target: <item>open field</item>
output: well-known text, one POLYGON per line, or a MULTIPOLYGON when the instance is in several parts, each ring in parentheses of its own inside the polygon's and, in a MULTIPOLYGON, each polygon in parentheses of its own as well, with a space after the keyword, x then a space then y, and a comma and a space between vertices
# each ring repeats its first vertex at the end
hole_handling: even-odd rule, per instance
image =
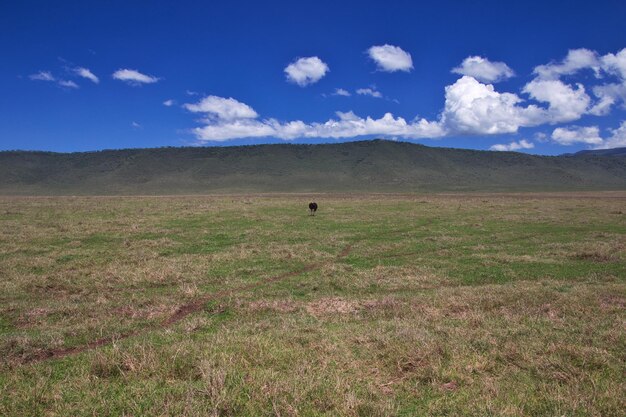
POLYGON ((198 197, 68 197, 42 198, 0 197, 0 416, 37 415, 281 415, 512 415, 624 416, 626 410, 626 191, 590 194, 448 195, 253 195, 198 197), (308 216, 307 204, 312 197, 321 205, 316 217, 308 216))

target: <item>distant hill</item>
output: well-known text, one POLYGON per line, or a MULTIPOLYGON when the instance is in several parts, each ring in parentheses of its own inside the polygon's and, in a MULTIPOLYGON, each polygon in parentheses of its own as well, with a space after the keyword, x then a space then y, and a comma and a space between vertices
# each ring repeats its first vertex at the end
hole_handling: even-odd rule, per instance
POLYGON ((590 150, 585 150, 577 152, 575 155, 587 155, 610 156, 626 156, 626 147, 619 148, 608 149, 590 150))
POLYGON ((79 153, 61 153, 18 151, 0 152, 0 195, 87 195, 130 194, 181 194, 233 192, 391 192, 476 191, 512 191, 626 189, 626 158, 594 152, 558 157, 528 155, 523 153, 480 151, 429 147, 409 143, 377 140, 335 144, 307 145, 286 144, 230 147, 193 147, 113 150, 79 153))

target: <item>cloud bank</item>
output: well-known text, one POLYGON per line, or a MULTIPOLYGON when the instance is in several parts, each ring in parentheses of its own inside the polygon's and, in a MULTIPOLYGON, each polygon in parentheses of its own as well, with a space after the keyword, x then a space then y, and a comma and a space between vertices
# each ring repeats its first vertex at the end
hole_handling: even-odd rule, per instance
POLYGON ((300 120, 285 122, 281 122, 275 119, 260 119, 256 111, 249 106, 232 98, 225 98, 214 96, 209 96, 196 103, 183 105, 188 111, 204 114, 205 126, 194 128, 193 132, 200 141, 225 141, 238 138, 274 137, 286 140, 291 140, 297 138, 333 138, 338 139, 369 135, 380 135, 399 136, 409 138, 418 138, 437 137, 443 135, 443 131, 437 123, 431 123, 424 119, 408 122, 400 117, 394 117, 390 112, 377 119, 369 117, 363 118, 358 116, 352 112, 337 112, 336 117, 322 123, 306 123, 300 120))

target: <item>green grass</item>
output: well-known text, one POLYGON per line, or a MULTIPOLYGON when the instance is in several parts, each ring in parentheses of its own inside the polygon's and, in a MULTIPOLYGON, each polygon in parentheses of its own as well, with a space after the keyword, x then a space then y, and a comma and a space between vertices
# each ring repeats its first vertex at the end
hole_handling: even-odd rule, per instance
POLYGON ((321 208, 316 216, 308 216, 308 196, 266 196, 117 198, 0 198, 0 415, 330 415, 489 415, 622 416, 626 410, 626 330, 626 217, 622 214, 626 193, 550 194, 439 196, 331 195, 315 196, 321 208), (36 360, 47 353, 133 332, 133 336, 63 357, 36 360), (163 325, 181 306, 199 305, 172 325, 163 325))

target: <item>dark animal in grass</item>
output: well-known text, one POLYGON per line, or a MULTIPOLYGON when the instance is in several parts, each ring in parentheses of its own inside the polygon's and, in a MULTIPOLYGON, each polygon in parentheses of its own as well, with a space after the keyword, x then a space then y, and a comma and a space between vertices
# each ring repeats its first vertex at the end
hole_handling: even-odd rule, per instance
POLYGON ((310 215, 314 215, 318 207, 317 203, 313 202, 309 203, 310 215))

